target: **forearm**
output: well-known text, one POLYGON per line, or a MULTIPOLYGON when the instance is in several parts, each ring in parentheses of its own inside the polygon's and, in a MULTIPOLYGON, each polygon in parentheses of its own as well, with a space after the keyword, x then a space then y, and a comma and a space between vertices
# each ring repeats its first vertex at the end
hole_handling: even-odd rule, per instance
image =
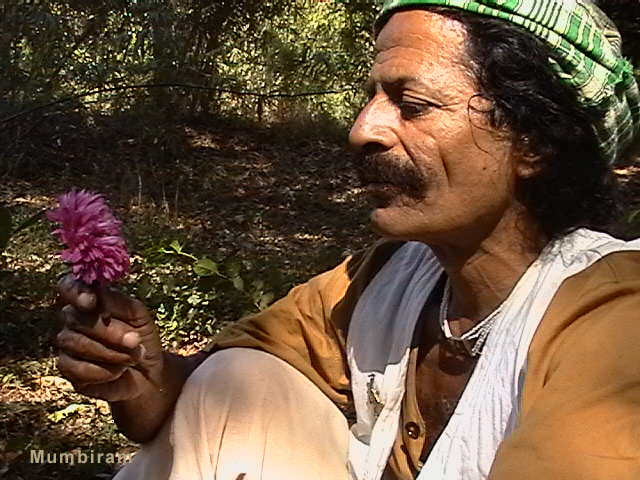
POLYGON ((153 439, 173 410, 183 386, 186 380, 202 361, 207 358, 207 354, 201 353, 188 357, 183 357, 178 355, 165 352, 162 371, 159 379, 153 382, 149 382, 144 392, 135 399, 110 403, 113 418, 122 433, 135 442, 144 443, 153 439))

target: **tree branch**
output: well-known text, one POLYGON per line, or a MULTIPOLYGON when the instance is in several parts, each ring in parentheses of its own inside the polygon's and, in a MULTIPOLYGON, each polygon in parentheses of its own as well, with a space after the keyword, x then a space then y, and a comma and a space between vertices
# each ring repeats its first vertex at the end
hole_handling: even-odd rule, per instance
POLYGON ((244 91, 215 87, 177 83, 159 83, 157 84, 150 84, 128 85, 98 89, 83 93, 67 97, 20 112, 0 120, 0 124, 8 123, 20 117, 24 116, 58 105, 89 96, 98 94, 137 89, 168 88, 181 88, 214 91, 218 93, 226 93, 241 96, 253 96, 263 98, 293 98, 339 94, 356 90, 352 88, 341 90, 314 91, 295 93, 285 93, 276 91, 267 93, 248 91, 244 91))

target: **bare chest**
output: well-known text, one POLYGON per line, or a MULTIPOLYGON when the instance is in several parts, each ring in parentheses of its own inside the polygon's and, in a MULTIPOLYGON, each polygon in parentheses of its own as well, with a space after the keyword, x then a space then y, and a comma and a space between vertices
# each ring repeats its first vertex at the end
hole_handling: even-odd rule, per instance
POLYGON ((427 435, 427 441, 425 447, 425 455, 429 452, 444 429, 449 419, 453 413, 475 367, 476 359, 451 346, 443 337, 436 318, 429 318, 423 329, 416 369, 416 393, 418 406, 426 427, 427 435))

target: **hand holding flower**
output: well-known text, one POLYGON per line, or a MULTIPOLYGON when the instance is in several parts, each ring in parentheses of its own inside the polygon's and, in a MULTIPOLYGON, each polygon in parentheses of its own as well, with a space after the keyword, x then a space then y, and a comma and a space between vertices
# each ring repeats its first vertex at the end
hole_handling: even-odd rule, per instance
POLYGON ((58 282, 58 290, 66 305, 62 310, 64 327, 57 337, 60 350, 58 365, 62 375, 69 379, 80 393, 110 401, 114 420, 124 434, 134 441, 143 442, 151 440, 171 412, 186 378, 208 355, 199 354, 186 358, 163 351, 158 333, 151 314, 141 302, 127 296, 113 288, 112 284, 124 278, 129 270, 129 257, 124 240, 121 235, 120 223, 112 214, 101 195, 74 191, 60 197, 60 206, 49 213, 48 218, 60 224, 55 234, 66 246, 60 257, 71 266, 71 273, 58 282))
POLYGON ((61 253, 61 259, 70 265, 72 273, 59 282, 58 289, 66 305, 62 311, 65 324, 58 337, 60 370, 74 385, 79 392, 111 401, 121 401, 136 398, 151 384, 156 386, 162 367, 163 351, 152 317, 142 303, 123 294, 110 287, 112 283, 124 278, 129 271, 129 255, 121 231, 121 223, 114 217, 102 196, 84 191, 72 191, 59 197, 59 206, 48 212, 47 217, 60 225, 54 232, 66 248, 61 253))
POLYGON ((87 289, 86 285, 68 275, 59 282, 58 289, 63 300, 67 304, 62 310, 64 326, 57 338, 59 349, 58 367, 63 375, 71 381, 80 393, 114 402, 134 399, 149 388, 149 382, 157 391, 163 365, 163 351, 155 325, 146 307, 140 302, 110 288, 87 289))

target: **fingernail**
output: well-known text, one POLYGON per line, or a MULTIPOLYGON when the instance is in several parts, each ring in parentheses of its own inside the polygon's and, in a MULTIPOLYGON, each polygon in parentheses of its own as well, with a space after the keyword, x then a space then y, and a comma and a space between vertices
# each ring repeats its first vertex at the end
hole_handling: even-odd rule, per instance
POLYGON ((135 332, 128 332, 123 336, 122 341, 123 346, 127 348, 133 349, 137 347, 140 343, 140 335, 135 332))
POLYGON ((90 310, 95 309, 97 302, 96 295, 90 292, 80 292, 77 298, 78 306, 83 309, 90 310))
POLYGON ((66 274, 60 278, 58 282, 59 286, 64 289, 68 289, 72 287, 74 282, 74 280, 72 276, 68 274, 66 274))
POLYGON ((143 364, 146 359, 146 354, 147 352, 145 346, 141 343, 133 352, 131 355, 134 362, 134 365, 139 365, 143 364))

